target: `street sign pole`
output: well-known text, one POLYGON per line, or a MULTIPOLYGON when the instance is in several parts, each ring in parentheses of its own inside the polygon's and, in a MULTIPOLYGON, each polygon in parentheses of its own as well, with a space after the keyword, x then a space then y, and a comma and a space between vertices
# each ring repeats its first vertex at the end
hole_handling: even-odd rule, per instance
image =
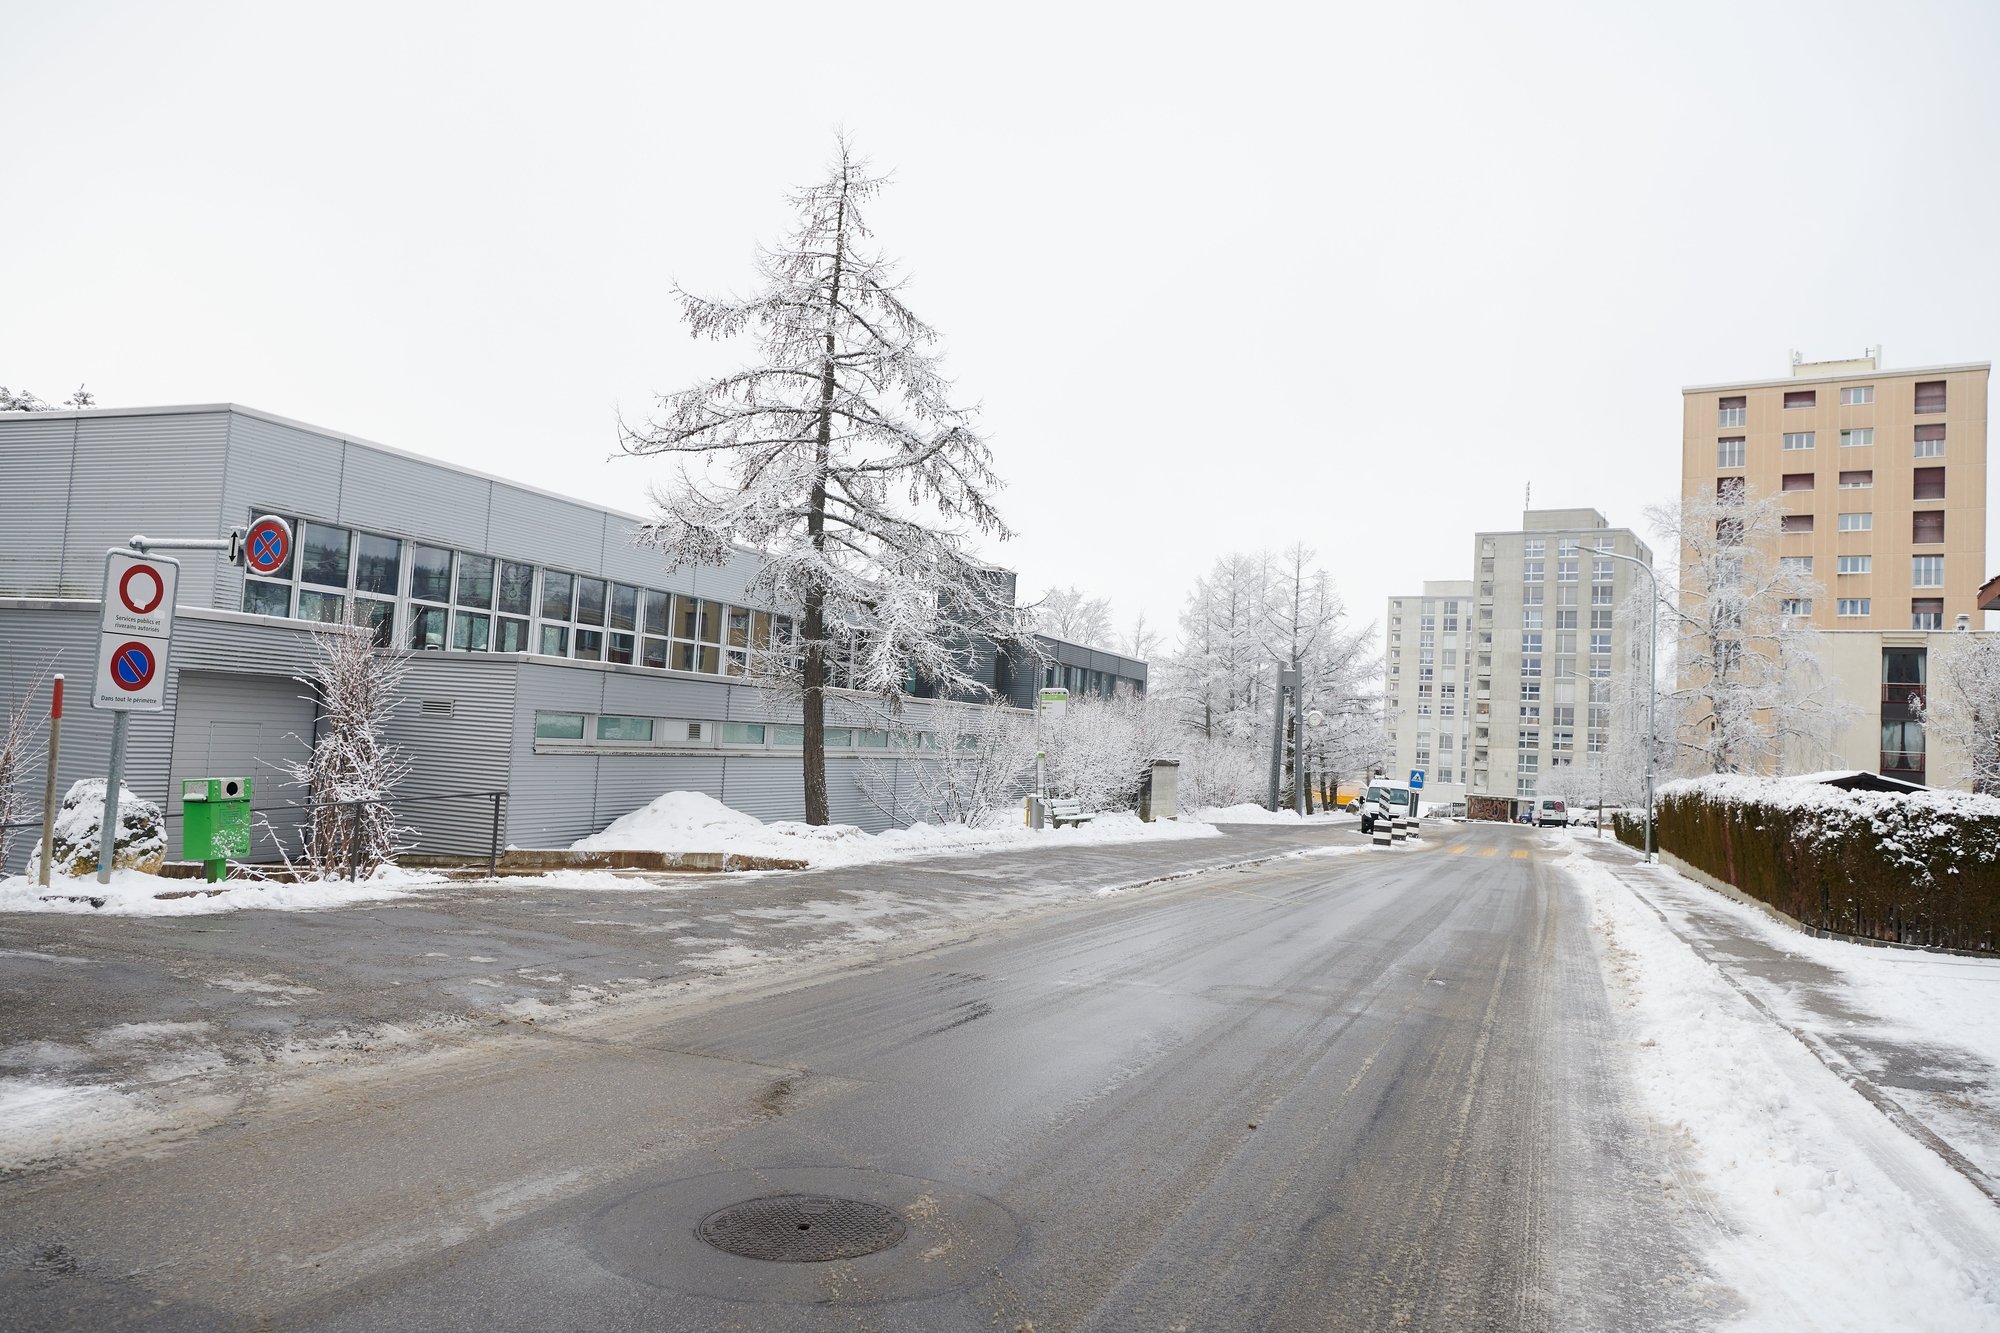
POLYGON ((65 676, 58 672, 53 678, 43 809, 41 850, 38 872, 38 884, 45 888, 49 886, 51 863, 53 859, 53 835, 65 676))
POLYGON ((130 713, 122 709, 114 712, 110 759, 99 839, 97 881, 105 886, 110 883, 116 844, 125 753, 130 713))

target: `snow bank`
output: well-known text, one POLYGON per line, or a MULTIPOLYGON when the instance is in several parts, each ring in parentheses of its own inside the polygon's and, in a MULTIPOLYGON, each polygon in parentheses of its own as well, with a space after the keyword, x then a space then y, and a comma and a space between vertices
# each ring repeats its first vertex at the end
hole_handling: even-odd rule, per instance
POLYGON ((177 880, 130 870, 114 870, 109 885, 100 884, 93 875, 81 879, 53 873, 47 889, 26 875, 0 879, 0 912, 46 912, 134 916, 196 916, 246 910, 314 911, 405 897, 425 886, 445 882, 441 875, 382 867, 371 877, 352 883, 344 880, 296 883, 232 880, 218 886, 195 880, 177 880), (162 893, 190 895, 162 900, 162 893), (220 888, 218 893, 200 892, 220 888))
POLYGON ((604 831, 571 844, 575 851, 646 850, 668 852, 717 852, 805 861, 816 869, 908 858, 999 850, 1217 837, 1218 831, 1201 822, 1143 823, 1133 813, 1104 813, 1081 827, 1033 830, 1019 823, 1019 814, 1010 810, 1000 822, 981 827, 917 824, 872 835, 850 825, 813 826, 790 821, 762 822, 698 792, 672 791, 611 823, 604 831))
POLYGON ((1699 1182, 1662 1181, 1670 1191, 1692 1183, 1713 1194, 1728 1228, 1708 1260, 1745 1301, 1742 1316, 1730 1327, 1755 1333, 1796 1330, 2000 1330, 2000 1211, 1937 1157, 1903 1134, 1784 1031, 1759 1014, 1603 865, 1574 852, 1554 864, 1573 875, 1589 898, 1614 996, 1627 1010, 1631 1075, 1649 1112, 1683 1132, 1699 1182))
POLYGON ((1295 810, 1286 809, 1275 812, 1255 804, 1244 803, 1225 807, 1205 807, 1195 810, 1189 817, 1197 821, 1212 824, 1328 824, 1356 817, 1334 812, 1324 812, 1302 817, 1295 810))

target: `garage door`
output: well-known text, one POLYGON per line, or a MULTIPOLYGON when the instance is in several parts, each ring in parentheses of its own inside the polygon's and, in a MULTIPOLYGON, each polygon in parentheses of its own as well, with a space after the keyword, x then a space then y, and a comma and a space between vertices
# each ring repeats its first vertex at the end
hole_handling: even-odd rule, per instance
MULTIPOLYGON (((184 672, 180 676, 170 789, 174 815, 179 815, 182 779, 249 776, 253 785, 253 860, 277 860, 279 853, 266 824, 296 852, 298 813, 286 807, 303 799, 303 792, 289 782, 283 766, 307 759, 315 712, 302 684, 288 677, 228 673, 184 672)), ((181 818, 170 818, 169 855, 181 856, 181 818)))

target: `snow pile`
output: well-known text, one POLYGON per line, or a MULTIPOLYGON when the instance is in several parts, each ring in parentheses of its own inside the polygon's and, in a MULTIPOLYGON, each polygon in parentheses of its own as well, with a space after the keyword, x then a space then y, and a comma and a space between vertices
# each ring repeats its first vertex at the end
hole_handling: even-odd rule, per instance
POLYGON ((1221 807, 1204 807, 1193 812, 1190 818, 1208 824, 1330 824, 1339 820, 1356 818, 1335 812, 1324 812, 1302 817, 1293 809, 1284 809, 1275 812, 1255 804, 1244 803, 1221 807))
POLYGON ((231 880, 215 886, 198 880, 172 879, 133 870, 114 870, 109 885, 100 884, 94 876, 74 877, 53 873, 46 889, 29 875, 0 878, 0 912, 45 912, 133 916, 196 916, 246 910, 312 911, 403 898, 421 887, 444 882, 444 876, 384 866, 371 876, 353 883, 343 880, 293 883, 270 881, 231 880), (164 899, 161 894, 184 895, 164 899))
MULTIPOLYGON (((107 786, 104 779, 86 779, 75 782, 63 797, 52 827, 54 853, 52 870, 77 876, 95 874, 99 860, 107 786)), ((165 824, 159 805, 138 799, 121 781, 118 825, 111 859, 114 869, 129 869, 148 873, 157 871, 163 862, 165 847, 165 824)), ((29 859, 27 874, 34 876, 44 850, 38 844, 29 859)))
POLYGON ((2000 1251, 2000 1213, 1967 1181, 1893 1125, 1786 1033, 1760 1015, 1604 866, 1575 853, 1555 863, 1575 877, 1589 898, 1614 996, 1626 1006, 1632 1076, 1651 1114, 1681 1131, 1699 1181, 1663 1180, 1669 1192, 1693 1185, 1712 1194, 1730 1229, 1707 1258, 1747 1306, 1734 1328, 1754 1330, 1956 1330, 2000 1328, 2000 1280, 1992 1261, 2000 1251))
POLYGON ((813 826, 788 820, 765 823, 698 792, 672 791, 613 822, 602 832, 571 844, 574 851, 646 850, 673 853, 707 852, 803 861, 814 867, 842 866, 941 854, 1221 836, 1203 823, 1143 822, 1131 813, 1106 813, 1077 828, 1032 830, 1019 823, 1020 813, 1010 810, 1001 822, 983 826, 917 824, 872 835, 850 825, 813 826))

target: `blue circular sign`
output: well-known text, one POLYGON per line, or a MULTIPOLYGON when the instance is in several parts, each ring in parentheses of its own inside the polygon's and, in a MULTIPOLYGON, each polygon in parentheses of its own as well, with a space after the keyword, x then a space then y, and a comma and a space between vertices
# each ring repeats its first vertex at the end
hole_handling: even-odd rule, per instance
POLYGON ((142 642, 130 641, 118 648, 112 657, 110 669, 113 682, 127 693, 141 691, 153 680, 157 667, 157 661, 151 648, 142 642))

